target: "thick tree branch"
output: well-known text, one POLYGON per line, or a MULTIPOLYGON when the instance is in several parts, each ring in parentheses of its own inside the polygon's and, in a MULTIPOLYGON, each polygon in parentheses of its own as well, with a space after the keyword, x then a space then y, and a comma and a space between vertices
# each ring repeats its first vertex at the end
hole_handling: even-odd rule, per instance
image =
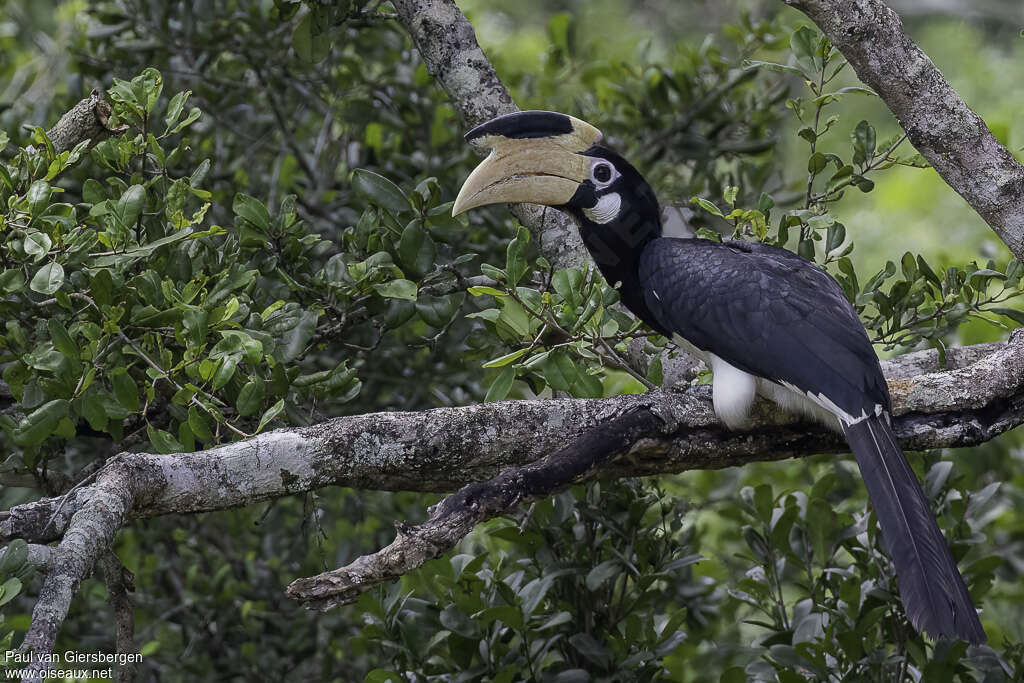
MULTIPOLYGON (((690 411, 677 412, 674 406, 659 401, 657 395, 648 395, 649 403, 642 402, 606 415, 605 419, 579 437, 536 463, 508 467, 490 481, 470 484, 435 507, 426 522, 415 526, 398 523, 396 540, 380 551, 361 557, 345 567, 292 582, 286 594, 311 608, 324 609, 351 602, 375 585, 395 579, 452 549, 477 524, 510 511, 522 502, 543 498, 566 488, 595 471, 619 474, 642 473, 649 456, 659 462, 673 462, 685 469, 700 460, 702 469, 726 466, 706 452, 698 456, 694 444, 712 444, 711 453, 720 437, 693 423, 690 411), (623 463, 614 463, 616 456, 628 455, 623 463)), ((985 359, 950 372, 894 381, 899 413, 904 413, 897 430, 906 445, 920 447, 920 439, 930 440, 952 426, 961 436, 990 437, 994 430, 1003 431, 1024 418, 1024 394, 1016 393, 1024 387, 1024 332, 1014 344, 985 359), (952 399, 962 410, 952 422, 940 425, 913 410, 931 400, 944 405, 952 399), (1005 367, 1008 373, 970 397, 960 393, 965 386, 996 367, 1005 367), (955 376, 958 400, 952 398, 947 380, 955 376), (1007 401, 997 392, 1007 390, 1016 394, 1007 401), (1004 416, 994 422, 990 419, 998 413, 1004 416)), ((846 443, 835 433, 774 428, 743 434, 764 453, 785 456, 807 445, 820 452, 842 451, 846 443), (764 443, 766 437, 776 442, 764 443)))
MULTIPOLYGON (((471 484, 475 486, 440 508, 425 527, 404 527, 395 547, 323 580, 302 583, 292 592, 324 607, 350 598, 357 583, 365 587, 410 569, 449 547, 477 521, 505 512, 520 501, 549 494, 583 478, 645 475, 734 466, 751 462, 846 450, 838 434, 799 422, 765 402, 759 403, 748 432, 728 432, 715 418, 708 386, 614 398, 516 401, 407 413, 381 413, 340 418, 312 427, 279 430, 207 451, 184 454, 124 454, 109 462, 92 483, 59 497, 19 506, 0 516, 0 542, 20 537, 34 543, 58 540, 24 646, 48 653, 78 585, 108 549, 118 528, 129 519, 172 513, 190 513, 243 505, 332 485, 424 491, 449 491, 471 484)), ((986 355, 974 350, 950 353, 947 371, 895 379, 891 382, 899 437, 908 449, 966 446, 983 442, 1024 422, 1024 332, 1005 344, 985 345, 986 355)), ((905 368, 935 367, 935 352, 920 352, 889 363, 889 370, 901 376, 905 368)))
POLYGON ((913 145, 957 193, 961 195, 998 235, 1018 259, 1024 260, 1024 169, 1004 146, 998 142, 981 117, 971 110, 930 59, 904 32, 899 16, 880 0, 784 0, 808 16, 844 55, 862 81, 877 92, 902 125, 913 145))

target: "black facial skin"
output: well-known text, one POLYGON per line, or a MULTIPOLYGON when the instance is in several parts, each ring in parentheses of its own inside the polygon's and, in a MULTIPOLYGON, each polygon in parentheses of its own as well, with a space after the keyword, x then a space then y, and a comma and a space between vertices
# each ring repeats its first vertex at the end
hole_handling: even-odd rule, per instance
MULTIPOLYGON (((636 315, 660 332, 664 333, 648 311, 639 287, 638 258, 648 243, 662 236, 662 227, 659 204, 653 190, 636 169, 617 153, 600 146, 594 146, 582 153, 585 157, 607 159, 619 173, 619 177, 610 185, 598 189, 591 179, 585 180, 567 204, 559 208, 574 216, 584 243, 606 280, 611 284, 628 283, 618 287, 623 304, 636 315), (599 224, 589 219, 583 210, 595 207, 601 195, 616 193, 621 197, 620 212, 609 223, 599 224)), ((600 182, 602 178, 599 166, 595 175, 600 182)))

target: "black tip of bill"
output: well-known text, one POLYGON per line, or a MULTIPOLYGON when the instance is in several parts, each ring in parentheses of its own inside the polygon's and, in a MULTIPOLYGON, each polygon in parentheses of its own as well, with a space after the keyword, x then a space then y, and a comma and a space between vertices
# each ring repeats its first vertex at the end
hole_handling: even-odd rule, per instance
POLYGON ((515 112, 499 116, 472 129, 464 136, 467 143, 486 136, 499 136, 510 139, 520 139, 552 137, 571 133, 575 130, 571 116, 555 112, 536 110, 515 112))

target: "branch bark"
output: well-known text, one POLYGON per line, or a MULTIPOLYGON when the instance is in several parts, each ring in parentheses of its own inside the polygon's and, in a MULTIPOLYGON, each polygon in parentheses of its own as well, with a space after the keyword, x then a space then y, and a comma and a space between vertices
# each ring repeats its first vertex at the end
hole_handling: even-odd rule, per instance
POLYGON ((928 57, 903 30, 900 17, 880 0, 783 0, 807 15, 844 55, 862 81, 876 91, 900 122, 914 146, 945 180, 988 224, 1018 259, 1024 260, 1024 168, 990 131, 982 118, 969 107, 928 57))
POLYGON ((127 130, 127 124, 111 128, 108 124, 113 110, 111 104, 103 98, 101 92, 94 88, 89 97, 80 101, 60 118, 56 125, 46 132, 57 153, 72 149, 77 144, 88 139, 93 145, 111 136, 127 130))
MULTIPOLYGON (((733 433, 719 424, 714 414, 709 387, 603 399, 516 401, 414 412, 381 413, 340 418, 312 427, 279 430, 203 452, 183 454, 121 454, 96 475, 96 482, 61 496, 18 506, 0 516, 0 543, 17 537, 36 543, 58 540, 24 646, 49 653, 77 586, 109 548, 117 529, 133 518, 228 508, 334 485, 396 490, 449 491, 471 484, 475 486, 440 508, 425 527, 404 527, 395 546, 337 574, 299 584, 291 593, 321 607, 335 604, 372 585, 410 569, 449 547, 477 521, 505 512, 520 501, 545 495, 581 479, 646 475, 735 466, 750 462, 846 451, 838 434, 802 423, 765 402, 758 403, 749 431, 733 433), (530 465, 555 452, 540 465, 530 465)), ((965 446, 983 442, 1024 422, 1024 335, 1022 331, 1006 342, 949 354, 950 370, 891 380, 898 434, 907 449, 965 446)), ((936 367, 936 353, 926 350, 886 364, 891 373, 902 376, 907 368, 936 367)))

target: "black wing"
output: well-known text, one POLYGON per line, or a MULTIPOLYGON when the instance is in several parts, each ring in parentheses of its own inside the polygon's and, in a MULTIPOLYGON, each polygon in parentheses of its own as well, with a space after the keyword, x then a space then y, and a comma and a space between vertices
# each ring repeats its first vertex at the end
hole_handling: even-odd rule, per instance
POLYGON ((794 386, 813 395, 822 394, 852 417, 874 413, 878 405, 889 411, 889 393, 873 349, 863 327, 837 282, 816 266, 787 250, 757 243, 735 242, 720 243, 701 239, 660 238, 646 247, 638 267, 643 296, 657 327, 676 332, 696 346, 749 373, 794 386))

